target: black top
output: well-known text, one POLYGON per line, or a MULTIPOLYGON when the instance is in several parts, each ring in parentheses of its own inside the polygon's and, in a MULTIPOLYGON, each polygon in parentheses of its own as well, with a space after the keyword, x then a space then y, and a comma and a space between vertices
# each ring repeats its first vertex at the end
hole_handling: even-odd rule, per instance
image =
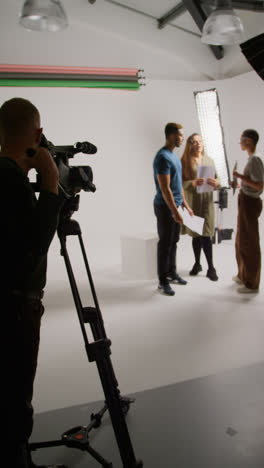
POLYGON ((0 228, 0 287, 4 293, 16 289, 26 291, 39 291, 43 289, 46 283, 47 257, 48 250, 57 228, 59 211, 62 204, 60 197, 54 193, 42 190, 37 199, 28 178, 14 160, 6 157, 0 157, 0 217, 1 221, 0 228))

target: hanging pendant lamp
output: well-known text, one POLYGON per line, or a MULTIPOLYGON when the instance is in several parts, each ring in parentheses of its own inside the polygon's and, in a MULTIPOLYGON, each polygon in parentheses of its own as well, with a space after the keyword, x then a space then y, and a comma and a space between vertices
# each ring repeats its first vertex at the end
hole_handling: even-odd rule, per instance
POLYGON ((231 0, 216 0, 216 9, 211 14, 208 18, 203 27, 202 42, 211 45, 217 45, 215 46, 224 45, 231 45, 236 44, 242 42, 244 29, 242 22, 238 15, 233 11, 231 0))
POLYGON ((41 31, 56 32, 65 28, 68 26, 68 22, 66 14, 64 8, 59 0, 25 0, 20 16, 20 20, 19 21, 22 26, 29 30, 37 31, 41 31))

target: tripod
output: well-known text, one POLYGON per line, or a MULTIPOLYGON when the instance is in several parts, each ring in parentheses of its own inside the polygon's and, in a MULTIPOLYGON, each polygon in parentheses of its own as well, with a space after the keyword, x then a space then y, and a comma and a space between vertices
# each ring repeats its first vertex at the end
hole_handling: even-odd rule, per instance
MULTIPOLYGON (((104 415, 107 410, 109 411, 112 424, 120 454, 123 465, 123 468, 139 468, 143 467, 143 462, 136 460, 125 419, 125 416, 129 410, 130 406, 135 400, 127 398, 121 397, 114 371, 110 357, 111 351, 111 342, 107 337, 102 316, 99 305, 92 276, 87 258, 80 227, 77 221, 70 219, 72 212, 67 211, 67 202, 65 211, 63 207, 57 232, 60 241, 61 249, 61 254, 64 258, 66 268, 77 313, 84 341, 86 351, 89 362, 96 362, 105 397, 105 406, 96 414, 92 414, 90 423, 87 427, 79 426, 70 429, 63 433, 60 440, 35 443, 30 443, 30 450, 33 451, 40 448, 45 448, 59 446, 65 446, 82 450, 88 452, 102 467, 109 468, 113 467, 112 463, 106 460, 96 451, 91 446, 89 442, 89 434, 92 430, 100 427, 104 415), (94 303, 94 307, 83 307, 67 249, 66 242, 68 236, 77 236, 79 241, 80 246, 94 303), (85 326, 87 322, 90 326, 95 341, 89 344, 85 326)), ((79 202, 79 196, 73 198, 74 205, 79 202)), ((75 206, 74 211, 78 210, 75 206)))

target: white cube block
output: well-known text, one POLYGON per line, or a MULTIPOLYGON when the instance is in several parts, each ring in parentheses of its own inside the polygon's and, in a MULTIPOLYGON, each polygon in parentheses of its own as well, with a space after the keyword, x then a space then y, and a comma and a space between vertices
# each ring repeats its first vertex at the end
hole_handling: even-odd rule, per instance
POLYGON ((123 274, 128 277, 135 279, 153 279, 157 277, 157 247, 158 237, 154 234, 138 234, 134 235, 122 235, 121 238, 122 270, 123 274))

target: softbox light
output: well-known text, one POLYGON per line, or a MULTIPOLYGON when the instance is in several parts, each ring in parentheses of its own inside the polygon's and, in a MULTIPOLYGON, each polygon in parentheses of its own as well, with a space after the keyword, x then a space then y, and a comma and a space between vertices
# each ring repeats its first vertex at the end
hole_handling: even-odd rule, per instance
POLYGON ((260 77, 264 80, 264 33, 263 33, 245 42, 240 45, 242 52, 250 64, 260 77))

